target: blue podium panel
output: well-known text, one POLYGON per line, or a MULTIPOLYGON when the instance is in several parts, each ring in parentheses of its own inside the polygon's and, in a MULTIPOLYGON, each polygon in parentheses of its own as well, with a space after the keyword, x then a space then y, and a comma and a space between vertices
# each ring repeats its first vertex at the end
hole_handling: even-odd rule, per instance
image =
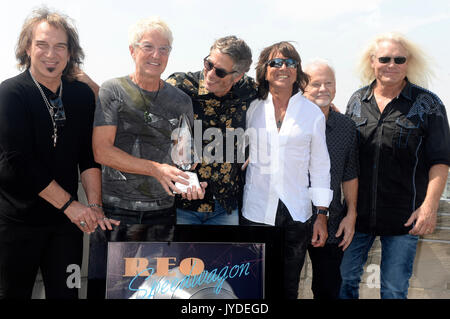
POLYGON ((217 243, 195 242, 171 242, 167 243, 153 242, 110 242, 108 246, 108 255, 106 293, 106 298, 111 299, 264 299, 264 279, 265 243, 217 243))
POLYGON ((162 225, 122 224, 111 231, 98 231, 91 235, 88 274, 88 284, 87 295, 88 299, 176 299, 282 299, 283 279, 283 229, 270 226, 246 226, 162 225))

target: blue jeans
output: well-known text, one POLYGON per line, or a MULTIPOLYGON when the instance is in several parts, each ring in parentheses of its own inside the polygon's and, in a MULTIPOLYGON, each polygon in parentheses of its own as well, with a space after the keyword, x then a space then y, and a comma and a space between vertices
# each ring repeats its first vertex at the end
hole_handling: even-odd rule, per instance
POLYGON ((215 212, 199 212, 188 210, 181 209, 177 208, 177 224, 194 225, 202 224, 203 225, 239 225, 239 216, 237 208, 233 210, 231 214, 227 214, 226 210, 221 206, 217 200, 215 202, 215 212))
MULTIPOLYGON (((407 234, 396 236, 380 236, 381 245, 382 251, 380 269, 380 295, 382 299, 406 299, 408 294, 409 280, 412 274, 418 239, 419 237, 407 234)), ((346 250, 340 267, 341 271, 342 281, 340 292, 340 299, 359 299, 359 285, 363 271, 363 267, 367 260, 369 251, 376 237, 377 236, 355 232, 352 242, 346 250)))

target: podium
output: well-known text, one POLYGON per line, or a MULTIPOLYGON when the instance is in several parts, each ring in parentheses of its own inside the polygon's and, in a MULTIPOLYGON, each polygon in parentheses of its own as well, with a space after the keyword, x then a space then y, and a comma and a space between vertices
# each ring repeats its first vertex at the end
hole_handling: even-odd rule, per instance
POLYGON ((271 226, 224 226, 202 225, 120 225, 112 231, 97 231, 92 236, 90 246, 87 295, 87 299, 227 299, 281 299, 283 295, 283 229, 271 226))

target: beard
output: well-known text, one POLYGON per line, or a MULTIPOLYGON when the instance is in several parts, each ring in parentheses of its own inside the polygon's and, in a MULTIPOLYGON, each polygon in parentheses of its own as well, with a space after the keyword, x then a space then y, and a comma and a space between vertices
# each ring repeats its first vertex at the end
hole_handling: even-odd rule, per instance
POLYGON ((316 100, 315 103, 320 107, 325 107, 329 106, 332 101, 332 99, 330 98, 321 98, 320 100, 316 100))
POLYGON ((50 67, 48 67, 47 70, 48 72, 53 73, 54 72, 56 68, 50 67))

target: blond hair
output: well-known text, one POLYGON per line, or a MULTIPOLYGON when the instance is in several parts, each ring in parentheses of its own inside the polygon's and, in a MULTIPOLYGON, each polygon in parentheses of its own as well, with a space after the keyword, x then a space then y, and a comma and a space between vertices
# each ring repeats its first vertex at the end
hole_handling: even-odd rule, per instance
POLYGON ((430 58, 425 53, 419 46, 408 39, 402 34, 395 32, 389 32, 375 36, 362 52, 357 67, 358 72, 363 85, 367 85, 375 80, 375 75, 371 63, 373 57, 378 49, 381 42, 390 41, 398 43, 407 51, 408 67, 406 75, 410 82, 425 88, 427 88, 430 81, 434 74, 429 63, 430 58))

